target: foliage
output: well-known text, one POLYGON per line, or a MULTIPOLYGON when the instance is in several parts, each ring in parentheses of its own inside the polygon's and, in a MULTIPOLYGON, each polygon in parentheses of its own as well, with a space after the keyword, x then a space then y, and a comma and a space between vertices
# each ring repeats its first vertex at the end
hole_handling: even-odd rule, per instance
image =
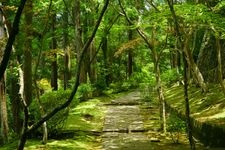
POLYGON ((37 80, 37 85, 38 87, 41 91, 41 93, 44 93, 52 91, 51 90, 51 86, 48 80, 44 78, 42 79, 38 81, 37 80))
MULTIPOLYGON (((60 104, 64 103, 70 95, 71 91, 72 90, 65 90, 67 91, 61 90, 57 91, 55 91, 49 92, 44 94, 40 97, 41 105, 43 108, 45 113, 47 113, 51 111, 60 104)), ((69 110, 69 108, 66 108, 58 113, 47 122, 47 126, 49 133, 51 133, 55 132, 60 129, 64 126, 64 123, 68 116, 69 110)), ((42 115, 40 108, 40 104, 36 101, 38 100, 34 100, 30 107, 30 123, 33 123, 40 119, 42 115)), ((77 105, 78 101, 77 98, 75 101, 74 99, 73 105, 77 105)))
POLYGON ((167 129, 171 136, 172 141, 175 143, 179 143, 179 139, 181 135, 185 130, 186 129, 185 122, 175 115, 174 114, 170 114, 168 119, 167 122, 167 129))
POLYGON ((164 72, 163 73, 161 76, 162 76, 162 81, 167 85, 165 86, 170 86, 178 81, 180 81, 178 80, 182 77, 181 76, 177 71, 176 69, 169 69, 164 72))
POLYGON ((94 91, 93 86, 89 83, 83 83, 79 86, 77 94, 77 98, 78 98, 82 101, 92 97, 92 92, 94 91))

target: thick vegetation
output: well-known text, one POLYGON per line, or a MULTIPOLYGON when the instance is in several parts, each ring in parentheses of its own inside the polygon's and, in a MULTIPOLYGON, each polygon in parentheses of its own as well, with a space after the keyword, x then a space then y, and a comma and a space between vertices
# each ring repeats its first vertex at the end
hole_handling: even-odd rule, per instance
MULTIPOLYGON (((173 130, 166 113, 166 101, 175 106, 180 104, 184 111, 191 150, 196 148, 192 136, 191 115, 204 120, 211 118, 210 122, 217 125, 219 121, 213 119, 219 115, 219 120, 225 117, 221 114, 213 114, 214 110, 210 108, 206 110, 211 104, 223 108, 222 100, 225 94, 225 86, 223 81, 225 73, 225 54, 224 50, 225 24, 224 12, 225 8, 225 0, 137 0, 133 1, 125 0, 110 1, 106 0, 86 0, 82 1, 76 0, 23 0, 19 1, 11 0, 1 0, 0 5, 0 97, 1 130, 0 145, 6 145, 16 138, 19 142, 18 149, 23 149, 28 137, 43 136, 42 142, 46 143, 49 136, 55 134, 64 127, 69 128, 70 121, 81 116, 87 119, 92 119, 93 115, 86 112, 76 112, 76 115, 68 115, 79 108, 78 104, 87 102, 90 98, 102 95, 108 95, 123 92, 133 88, 140 88, 143 93, 143 98, 152 100, 156 93, 158 99, 161 131, 165 132, 173 130), (192 97, 196 94, 204 97, 193 102, 192 97), (218 99, 211 99, 213 93, 221 97, 218 99), (189 86, 197 88, 197 93, 193 91, 189 86), (207 111, 203 116, 197 116, 203 111, 207 111), (179 98, 172 101, 174 94, 179 98)), ((178 122, 179 130, 183 129, 183 125, 178 122)), ((78 119, 80 123, 89 124, 78 119)), ((95 121, 102 117, 100 111, 99 118, 95 121)))

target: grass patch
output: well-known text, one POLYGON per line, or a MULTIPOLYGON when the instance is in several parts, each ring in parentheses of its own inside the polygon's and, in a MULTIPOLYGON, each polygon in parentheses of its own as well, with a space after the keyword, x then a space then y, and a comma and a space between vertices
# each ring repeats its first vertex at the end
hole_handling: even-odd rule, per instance
MULTIPOLYGON (((223 94, 220 89, 220 85, 210 85, 209 88, 209 92, 205 94, 202 93, 200 88, 193 87, 189 87, 189 99, 191 115, 192 116, 197 120, 203 122, 209 122, 213 124, 219 124, 217 125, 225 124, 225 99, 223 94)), ((183 87, 181 86, 173 86, 166 90, 165 94, 165 98, 168 104, 184 114, 185 112, 185 104, 183 95, 183 87)))
POLYGON ((105 114, 106 108, 105 108, 101 99, 95 98, 96 99, 92 99, 85 102, 80 103, 78 106, 70 110, 69 116, 66 122, 65 129, 68 130, 74 130, 95 131, 101 131, 103 127, 103 121, 105 114))

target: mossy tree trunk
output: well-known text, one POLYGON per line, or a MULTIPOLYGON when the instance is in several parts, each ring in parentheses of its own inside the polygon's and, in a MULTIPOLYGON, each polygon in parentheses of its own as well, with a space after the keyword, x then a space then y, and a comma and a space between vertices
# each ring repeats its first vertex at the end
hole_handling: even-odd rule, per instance
MULTIPOLYGON (((7 108, 6 94, 5 83, 5 76, 4 74, 2 78, 0 78, 0 111, 1 109, 0 113, 1 129, 1 134, 3 142, 3 143, 7 143, 8 139, 9 128, 8 125, 7 108)), ((0 43, 0 60, 2 60, 1 56, 4 54, 3 48, 1 47, 4 47, 5 43, 4 43, 6 36, 4 29, 3 16, 3 14, 1 10, 0 11, 0 43)), ((1 7, 1 3, 0 1, 0 5, 1 7)), ((1 145, 1 141, 0 143, 1 145)))
POLYGON ((217 49, 216 47, 217 54, 218 68, 218 76, 219 82, 221 86, 222 90, 225 96, 225 87, 223 83, 223 74, 222 67, 223 69, 222 65, 221 61, 222 63, 221 58, 221 46, 220 39, 217 38, 216 41, 217 49))

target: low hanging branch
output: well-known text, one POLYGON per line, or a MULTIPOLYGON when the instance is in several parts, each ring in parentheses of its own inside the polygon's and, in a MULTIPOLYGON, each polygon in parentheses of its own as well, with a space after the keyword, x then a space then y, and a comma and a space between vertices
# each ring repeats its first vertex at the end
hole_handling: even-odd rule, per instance
POLYGON ((76 94, 79 84, 79 79, 81 67, 81 63, 83 60, 84 56, 95 36, 99 26, 103 17, 105 12, 106 12, 109 2, 109 0, 106 0, 103 8, 101 12, 97 22, 91 36, 88 41, 87 41, 82 49, 82 51, 79 62, 78 61, 77 67, 76 80, 72 91, 70 95, 70 96, 66 102, 61 105, 57 107, 52 111, 42 118, 39 121, 34 124, 28 129, 26 134, 28 134, 35 130, 39 127, 46 121, 48 120, 56 114, 56 113, 65 108, 71 103, 73 99, 75 94, 76 94))
POLYGON ((0 65, 0 79, 2 78, 7 67, 11 53, 13 44, 15 40, 17 33, 18 35, 19 30, 19 26, 21 15, 25 5, 26 1, 27 0, 21 0, 20 4, 17 10, 16 15, 14 19, 13 26, 11 32, 9 33, 9 37, 7 43, 5 47, 3 58, 0 65))

